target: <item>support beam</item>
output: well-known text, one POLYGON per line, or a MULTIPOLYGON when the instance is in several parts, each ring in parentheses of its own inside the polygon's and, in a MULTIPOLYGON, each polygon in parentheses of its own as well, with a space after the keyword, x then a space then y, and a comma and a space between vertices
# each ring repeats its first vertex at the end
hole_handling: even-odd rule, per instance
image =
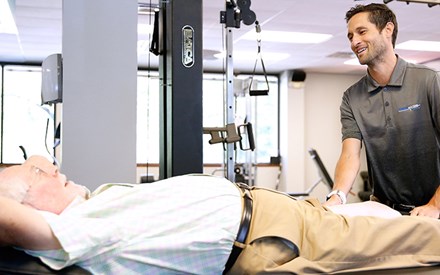
POLYGON ((63 75, 62 144, 61 170, 74 181, 93 189, 106 182, 136 182, 136 95, 137 57, 136 53, 137 33, 137 0, 63 0, 63 35, 62 39, 63 75))
POLYGON ((203 130, 202 93, 203 71, 202 48, 202 0, 170 0, 161 2, 162 21, 161 19, 162 38, 160 37, 163 47, 159 60, 160 85, 161 89, 160 94, 160 129, 160 179, 191 173, 203 173, 203 130))

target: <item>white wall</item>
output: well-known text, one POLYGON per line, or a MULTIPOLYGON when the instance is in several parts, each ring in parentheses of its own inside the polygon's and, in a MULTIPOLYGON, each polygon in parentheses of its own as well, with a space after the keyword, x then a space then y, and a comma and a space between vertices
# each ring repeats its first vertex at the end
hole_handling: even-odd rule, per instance
POLYGON ((293 88, 290 82, 290 73, 285 71, 280 78, 280 149, 282 173, 280 181, 279 190, 290 192, 300 193, 305 190, 305 182, 304 155, 306 151, 304 130, 305 128, 305 101, 304 90, 293 88))
MULTIPOLYGON (((312 148, 316 149, 328 171, 332 178, 334 178, 334 173, 341 148, 341 133, 340 114, 339 109, 344 91, 362 77, 362 75, 348 75, 311 73, 307 75, 305 91, 305 99, 306 119, 305 136, 307 148, 312 148)), ((307 155, 306 164, 306 179, 307 185, 311 185, 318 177, 315 166, 307 155)), ((355 193, 364 187, 360 176, 353 187, 353 192, 355 193)), ((329 192, 325 188, 321 188, 315 192, 321 199, 329 192)), ((366 163, 362 160, 361 171, 366 169, 366 163)), ((353 196, 348 196, 349 201, 358 200, 358 198, 353 196)))
MULTIPOLYGON (((349 75, 314 73, 308 73, 303 88, 295 88, 289 82, 290 76, 287 72, 281 76, 281 103, 286 105, 281 107, 281 156, 283 160, 282 181, 280 190, 290 192, 299 192, 304 191, 315 183, 318 178, 316 167, 308 154, 307 149, 312 148, 316 149, 332 178, 334 177, 334 172, 341 148, 341 131, 339 107, 342 99, 343 92, 351 85, 362 77, 362 75, 349 75)), ((311 195, 318 197, 322 201, 329 191, 321 182, 311 195)), ((359 176, 353 188, 354 194, 363 187, 359 176)), ((358 201, 358 197, 352 195, 348 197, 348 201, 358 201)), ((366 162, 362 161, 361 171, 366 169, 366 162)))

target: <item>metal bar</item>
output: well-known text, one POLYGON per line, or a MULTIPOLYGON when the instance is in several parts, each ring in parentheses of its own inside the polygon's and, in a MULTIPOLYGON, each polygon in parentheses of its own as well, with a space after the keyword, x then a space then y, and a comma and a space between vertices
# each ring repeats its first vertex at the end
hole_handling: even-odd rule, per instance
MULTIPOLYGON (((225 108, 226 114, 226 124, 235 123, 235 108, 233 84, 234 79, 233 68, 233 35, 231 27, 226 27, 226 39, 225 37, 226 45, 226 83, 226 104, 225 108)), ((226 145, 226 150, 225 154, 226 160, 226 176, 230 181, 235 182, 235 174, 234 170, 235 166, 235 154, 234 149, 235 143, 226 145)))
POLYGON ((160 175, 161 179, 184 174, 203 172, 203 155, 202 86, 203 80, 202 35, 202 0, 168 0, 161 3, 164 19, 162 20, 163 28, 162 41, 164 45, 163 53, 160 57, 159 67, 161 88, 161 128, 160 175))

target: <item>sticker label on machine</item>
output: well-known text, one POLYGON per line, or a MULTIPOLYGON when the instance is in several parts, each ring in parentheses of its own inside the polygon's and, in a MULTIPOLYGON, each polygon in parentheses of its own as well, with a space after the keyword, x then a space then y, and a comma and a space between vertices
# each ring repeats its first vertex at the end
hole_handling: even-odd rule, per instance
POLYGON ((194 64, 194 40, 193 42, 194 36, 194 30, 191 26, 187 25, 185 25, 182 29, 182 62, 184 66, 188 68, 193 66, 194 64))

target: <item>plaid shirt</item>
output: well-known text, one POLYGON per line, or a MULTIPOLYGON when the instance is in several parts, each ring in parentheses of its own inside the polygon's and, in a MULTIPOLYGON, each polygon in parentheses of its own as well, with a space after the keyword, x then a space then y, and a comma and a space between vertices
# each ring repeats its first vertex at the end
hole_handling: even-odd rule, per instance
POLYGON ((149 184, 132 185, 124 184, 111 184, 97 189, 89 200, 68 208, 59 215, 46 212, 42 212, 62 246, 62 250, 40 251, 26 251, 31 255, 39 257, 43 262, 55 269, 75 264, 95 274, 221 274, 231 251, 238 229, 241 217, 241 197, 238 189, 224 178, 202 175, 186 175, 172 178, 149 184))

